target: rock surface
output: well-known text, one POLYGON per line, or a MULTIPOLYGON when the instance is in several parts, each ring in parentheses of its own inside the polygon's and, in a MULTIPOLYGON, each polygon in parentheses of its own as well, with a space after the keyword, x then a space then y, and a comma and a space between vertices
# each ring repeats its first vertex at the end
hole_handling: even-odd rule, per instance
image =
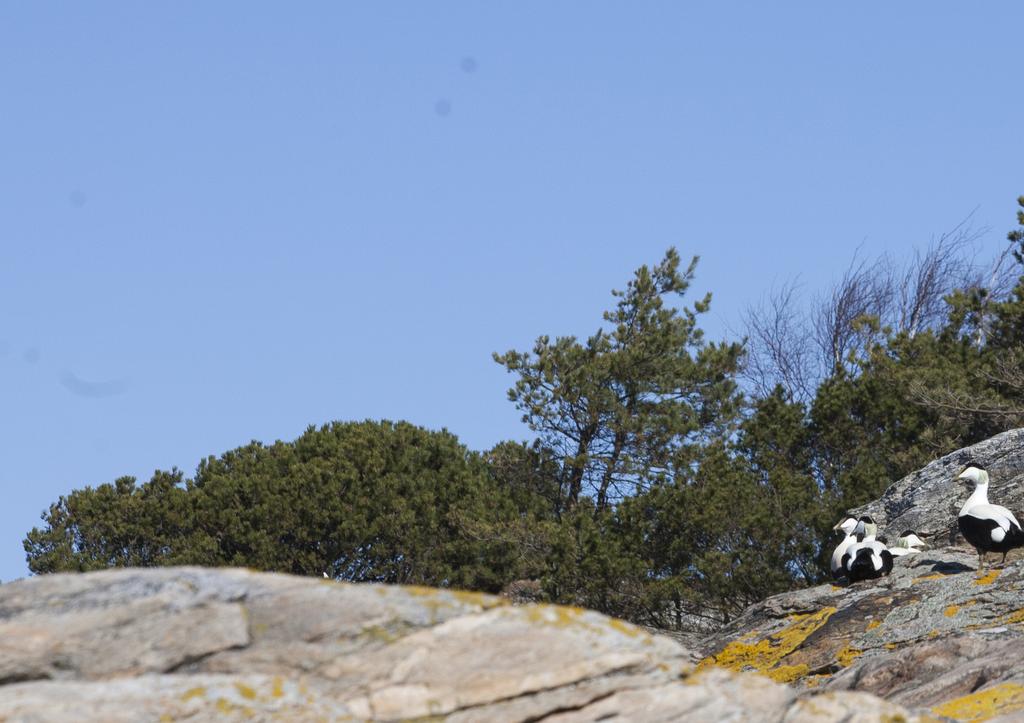
POLYGON ((720 666, 739 671, 758 670, 774 679, 807 690, 853 690, 869 692, 912 709, 921 709, 956 719, 974 719, 957 713, 990 702, 993 713, 1024 712, 1024 667, 1019 656, 1024 640, 1024 565, 1017 563, 979 576, 972 568, 977 559, 973 552, 947 549, 898 559, 890 577, 844 587, 825 585, 772 597, 748 609, 744 615, 706 642, 706 657, 697 668, 720 666))
POLYGON ((807 699, 763 676, 739 674, 720 669, 694 670, 691 653, 674 641, 592 612, 556 606, 512 607, 498 597, 421 588, 347 584, 232 569, 166 568, 38 577, 0 586, 0 721, 347 720, 550 721, 571 722, 600 720, 787 721, 913 719, 903 708, 865 693, 837 690, 807 699))
POLYGON ((1018 511, 1024 510, 1024 430, 1014 430, 942 458, 892 485, 881 499, 853 512, 872 515, 892 538, 910 527, 940 546, 897 559, 890 577, 843 586, 828 584, 771 597, 749 608, 742 616, 698 645, 705 657, 697 668, 720 667, 738 671, 758 671, 804 691, 839 690, 869 692, 923 714, 956 720, 1024 719, 1024 562, 1015 551, 1005 567, 979 574, 977 553, 956 535, 956 515, 967 495, 954 480, 965 462, 972 459, 986 466, 992 479, 989 498, 1018 511))

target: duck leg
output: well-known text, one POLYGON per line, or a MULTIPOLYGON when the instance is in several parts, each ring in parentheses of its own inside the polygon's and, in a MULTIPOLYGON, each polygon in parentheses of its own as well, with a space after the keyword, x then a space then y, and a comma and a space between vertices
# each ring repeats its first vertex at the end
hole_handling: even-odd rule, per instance
POLYGON ((979 573, 984 571, 985 563, 985 553, 979 549, 979 560, 978 571, 979 573))
POLYGON ((1007 551, 1002 552, 1002 559, 1000 565, 1001 568, 1005 566, 1007 551))

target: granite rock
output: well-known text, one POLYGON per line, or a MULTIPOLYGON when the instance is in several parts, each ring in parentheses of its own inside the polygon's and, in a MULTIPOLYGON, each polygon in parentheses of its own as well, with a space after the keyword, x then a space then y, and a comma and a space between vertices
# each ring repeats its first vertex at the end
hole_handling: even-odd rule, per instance
POLYGON ((635 720, 724 721, 818 721, 880 712, 914 719, 904 708, 859 691, 837 690, 809 700, 765 677, 716 669, 695 671, 691 652, 673 640, 587 610, 547 605, 511 606, 501 597, 423 588, 358 585, 233 569, 165 568, 43 576, 0 586, 0 720, 13 722, 71 721, 340 720, 555 721, 635 720))

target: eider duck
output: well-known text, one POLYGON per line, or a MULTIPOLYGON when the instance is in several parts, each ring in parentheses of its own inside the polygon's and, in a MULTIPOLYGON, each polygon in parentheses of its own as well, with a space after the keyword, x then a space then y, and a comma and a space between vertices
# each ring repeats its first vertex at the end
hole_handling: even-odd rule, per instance
POLYGON ((1009 550, 1024 546, 1024 532, 1015 516, 1007 508, 989 503, 988 498, 989 477, 987 471, 971 463, 957 477, 967 484, 973 483, 974 490, 960 511, 958 517, 958 526, 965 539, 977 550, 979 557, 979 571, 985 567, 985 555, 990 551, 1001 552, 1003 556, 1000 565, 1005 564, 1006 555, 1009 550))
POLYGON ((856 542, 856 532, 859 522, 854 518, 848 517, 833 527, 833 531, 843 531, 844 537, 836 547, 832 555, 830 568, 834 579, 838 579, 846 575, 842 565, 842 560, 845 553, 850 546, 856 542))
POLYGON ((842 565, 850 582, 877 578, 890 573, 893 565, 893 556, 882 542, 876 540, 877 526, 870 517, 861 517, 858 524, 858 530, 863 529, 863 533, 858 535, 859 541, 850 546, 845 553, 842 560, 842 565))
POLYGON ((905 530, 899 537, 894 546, 888 547, 889 552, 895 557, 909 555, 919 553, 920 549, 929 546, 912 530, 905 530))

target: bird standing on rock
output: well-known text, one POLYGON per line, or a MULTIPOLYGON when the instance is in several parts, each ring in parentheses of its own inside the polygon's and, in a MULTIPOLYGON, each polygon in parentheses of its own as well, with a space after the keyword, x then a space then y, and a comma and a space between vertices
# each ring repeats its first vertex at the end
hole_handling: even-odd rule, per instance
POLYGON ((979 572, 984 568, 988 551, 1001 552, 1003 556, 1000 565, 1005 565, 1007 551, 1024 546, 1024 531, 1011 511, 1002 506, 990 504, 988 500, 989 475, 985 470, 973 464, 969 464, 959 475, 958 479, 967 484, 973 484, 974 490, 960 511, 958 517, 958 526, 965 539, 977 550, 979 557, 979 572))

